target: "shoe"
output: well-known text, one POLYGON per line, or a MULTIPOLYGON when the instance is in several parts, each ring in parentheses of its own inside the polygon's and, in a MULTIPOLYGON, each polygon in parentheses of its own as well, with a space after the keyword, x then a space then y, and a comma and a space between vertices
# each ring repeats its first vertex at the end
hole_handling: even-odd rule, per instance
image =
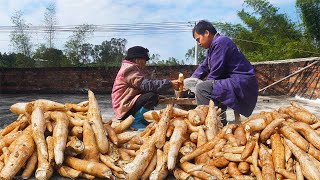
POLYGON ((143 107, 141 107, 136 113, 134 116, 135 119, 134 120, 132 124, 131 123, 131 127, 137 130, 141 131, 145 129, 148 124, 150 124, 150 122, 146 121, 143 116, 144 113, 150 110, 143 107))
POLYGON ((220 116, 220 120, 224 127, 225 126, 228 124, 228 123, 226 115, 226 110, 221 110, 224 112, 221 112, 220 116))
POLYGON ((225 118, 224 120, 221 120, 221 123, 224 125, 222 126, 226 126, 228 123, 228 122, 225 118))
POLYGON ((195 98, 195 93, 193 92, 189 89, 187 91, 186 89, 185 96, 187 98, 195 98))
POLYGON ((134 130, 141 131, 145 130, 146 126, 146 125, 143 124, 138 121, 137 120, 136 118, 132 124, 131 123, 131 128, 134 130))

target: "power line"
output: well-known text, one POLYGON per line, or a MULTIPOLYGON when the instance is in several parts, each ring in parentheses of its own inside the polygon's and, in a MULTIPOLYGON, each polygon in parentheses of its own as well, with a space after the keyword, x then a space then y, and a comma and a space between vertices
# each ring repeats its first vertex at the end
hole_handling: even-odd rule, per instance
MULTIPOLYGON (((145 23, 138 23, 116 24, 112 24, 90 25, 95 33, 121 33, 121 36, 127 36, 152 35, 157 34, 178 33, 182 33, 191 32, 192 29, 196 21, 190 21, 186 22, 167 22, 145 23), (124 34, 124 32, 133 33, 134 34, 124 34)), ((62 33, 71 32, 77 31, 80 25, 60 25, 58 26, 54 26, 54 32, 58 33, 62 33)), ((34 34, 43 33, 47 33, 49 32, 46 26, 28 26, 25 30, 30 33, 34 34)), ((10 33, 14 30, 16 30, 16 26, 0 26, 0 33, 10 33)), ((235 38, 232 39, 267 46, 275 46, 270 44, 250 40, 235 38)), ((320 53, 298 49, 294 49, 292 50, 303 52, 311 53, 316 54, 320 54, 320 53)), ((97 36, 93 35, 93 38, 102 37, 112 37, 116 35, 101 36, 97 36)), ((67 38, 54 38, 57 39, 69 39, 67 38)), ((9 40, 5 40, 0 40, 1 41, 11 41, 9 40)))
MULTIPOLYGON (((115 24, 93 25, 89 25, 97 32, 112 32, 117 31, 115 32, 124 31, 152 31, 150 30, 157 31, 184 31, 191 30, 192 27, 191 22, 164 22, 160 23, 142 23, 120 24, 115 24)), ((54 26, 54 30, 58 32, 71 32, 77 30, 81 26, 79 25, 66 25, 62 26, 54 26)), ((45 26, 28 26, 23 30, 28 31, 48 32, 48 28, 45 26)), ((16 26, 0 26, 0 32, 5 32, 9 31, 16 30, 16 26)))

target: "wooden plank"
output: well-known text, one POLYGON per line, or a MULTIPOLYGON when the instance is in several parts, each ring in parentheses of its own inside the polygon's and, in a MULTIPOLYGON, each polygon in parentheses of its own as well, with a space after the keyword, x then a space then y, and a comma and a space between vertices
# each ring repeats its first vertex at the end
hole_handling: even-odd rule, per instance
POLYGON ((172 104, 187 105, 197 105, 195 98, 164 98, 166 99, 161 99, 159 100, 159 104, 172 104))

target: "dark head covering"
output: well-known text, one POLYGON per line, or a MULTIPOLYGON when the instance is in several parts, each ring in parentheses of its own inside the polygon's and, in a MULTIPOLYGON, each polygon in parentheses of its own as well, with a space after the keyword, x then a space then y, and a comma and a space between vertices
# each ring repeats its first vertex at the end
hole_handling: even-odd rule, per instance
POLYGON ((127 54, 128 55, 124 58, 127 60, 131 60, 135 58, 142 58, 146 59, 147 62, 150 59, 148 54, 149 50, 146 48, 139 46, 135 46, 130 48, 129 47, 127 54))

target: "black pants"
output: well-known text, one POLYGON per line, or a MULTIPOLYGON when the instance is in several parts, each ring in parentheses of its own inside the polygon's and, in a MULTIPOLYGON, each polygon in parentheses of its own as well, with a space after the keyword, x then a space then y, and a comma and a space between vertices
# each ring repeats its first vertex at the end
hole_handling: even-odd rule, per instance
POLYGON ((227 124, 226 117, 227 119, 226 114, 227 106, 224 105, 220 102, 211 98, 211 94, 212 90, 215 85, 215 80, 208 80, 204 81, 197 83, 196 88, 196 93, 195 91, 197 103, 199 105, 208 105, 210 100, 213 100, 215 104, 215 106, 218 106, 222 111, 220 115, 221 120, 224 125, 226 125, 227 124))
POLYGON ((146 108, 147 109, 154 109, 154 107, 158 105, 158 98, 159 98, 158 94, 157 94, 153 92, 149 92, 144 94, 143 94, 139 96, 132 108, 125 114, 121 120, 123 120, 127 118, 128 116, 133 115, 142 107, 146 108))

